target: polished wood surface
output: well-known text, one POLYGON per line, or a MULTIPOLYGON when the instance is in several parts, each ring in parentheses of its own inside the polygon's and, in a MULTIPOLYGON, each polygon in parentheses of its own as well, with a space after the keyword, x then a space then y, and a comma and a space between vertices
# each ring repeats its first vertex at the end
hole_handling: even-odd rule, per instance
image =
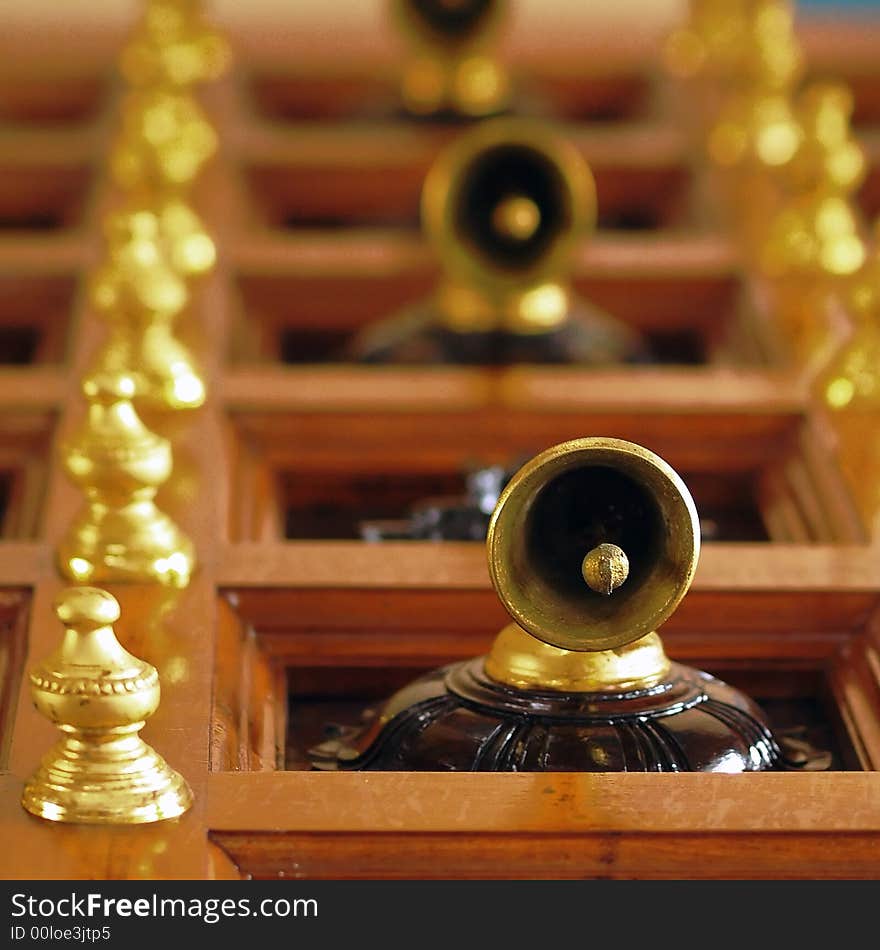
MULTIPOLYGON (((678 229, 602 231, 578 253, 576 285, 649 332, 671 327, 693 333, 709 363, 582 373, 576 370, 418 370, 283 362, 283 334, 329 329, 343 336, 430 289, 437 270, 413 228, 349 221, 339 228, 269 227, 305 204, 341 215, 373 190, 339 177, 355 158, 379 178, 404 165, 398 210, 412 216, 413 188, 434 148, 430 132, 315 127, 301 102, 347 106, 345 74, 303 83, 268 49, 250 46, 238 74, 205 93, 224 146, 204 182, 200 205, 220 248, 221 267, 200 289, 180 329, 206 367, 210 402, 189 417, 147 420, 174 441, 175 473, 158 500, 194 538, 201 566, 185 592, 118 585, 120 642, 159 669, 164 700, 142 734, 186 777, 196 797, 192 811, 177 821, 141 828, 62 827, 30 817, 18 805, 22 784, 56 736, 32 708, 22 670, 54 648, 61 634, 50 605, 62 584, 54 569, 54 547, 82 501, 61 470, 53 445, 83 417, 78 379, 105 331, 85 302, 80 280, 99 252, 99 218, 110 196, 98 163, 112 126, 116 85, 106 78, 107 55, 57 99, 40 83, 21 82, 5 110, 18 124, 0 129, 0 168, 28 170, 28 188, 0 187, 0 292, 0 326, 37 328, 32 362, 0 368, 0 469, 14 472, 0 553, 0 878, 454 877, 877 877, 880 870, 880 562, 838 466, 828 426, 773 334, 763 295, 718 227, 695 217, 699 204, 682 202, 678 229), (424 668, 482 653, 506 617, 491 589, 481 545, 285 541, 283 474, 314 478, 360 465, 374 473, 456 472, 469 454, 500 460, 589 430, 637 439, 700 477, 751 475, 770 540, 753 544, 706 543, 692 592, 663 632, 668 651, 677 659, 749 676, 812 676, 824 689, 857 760, 847 772, 745 776, 326 774, 284 770, 291 669, 310 676, 424 668), (288 200, 265 169, 281 169, 297 190, 288 200)), ((688 168, 683 136, 662 119, 661 101, 641 97, 640 51, 618 58, 608 79, 582 96, 580 63, 533 64, 571 110, 617 109, 625 121, 604 127, 576 118, 578 142, 604 171, 605 191, 618 201, 635 182, 651 187, 688 168)), ((876 62, 867 38, 823 30, 807 37, 816 64, 866 79, 857 87, 859 132, 877 163, 876 62)))

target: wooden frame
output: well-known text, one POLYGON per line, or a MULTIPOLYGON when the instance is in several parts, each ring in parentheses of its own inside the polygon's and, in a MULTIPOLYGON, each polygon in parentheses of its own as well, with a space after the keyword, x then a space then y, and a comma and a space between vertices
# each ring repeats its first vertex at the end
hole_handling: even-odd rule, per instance
MULTIPOLYGON (((22 784, 56 735, 31 707, 26 682, 17 672, 55 648, 61 631, 50 606, 60 587, 52 552, 82 500, 42 441, 48 475, 37 539, 0 542, 0 586, 16 599, 15 662, 6 664, 5 687, 0 713, 12 730, 7 771, 0 772, 0 876, 21 878, 450 877, 877 877, 880 856, 880 577, 875 544, 863 543, 840 484, 822 420, 804 387, 759 344, 751 367, 639 370, 637 389, 627 373, 437 371, 429 378, 415 371, 272 365, 258 346, 231 362, 241 337, 237 275, 293 274, 312 287, 343 277, 378 282, 408 269, 424 282, 432 276, 423 248, 381 236, 275 235, 259 230, 239 170, 261 149, 275 162, 292 158, 243 109, 239 76, 211 88, 207 97, 227 147, 204 181, 205 213, 221 248, 222 266, 200 289, 182 332, 194 340, 209 383, 209 404, 188 418, 149 421, 174 440, 175 472, 158 501, 194 538, 201 562, 185 592, 133 585, 111 587, 123 607, 118 633, 125 646, 160 669, 164 700, 143 733, 194 788, 195 806, 179 821, 132 829, 59 826, 29 817, 18 805, 22 784), (337 448, 356 431, 366 453, 382 425, 384 450, 420 419, 452 460, 457 428, 469 420, 472 443, 485 424, 509 434, 496 445, 513 447, 519 424, 548 439, 576 424, 618 429, 640 410, 645 442, 662 438, 683 456, 708 458, 696 437, 711 436, 730 465, 767 458, 783 434, 798 451, 787 497, 823 501, 840 533, 835 544, 706 545, 694 588, 663 634, 672 656, 734 670, 749 665, 821 671, 862 770, 804 774, 706 775, 326 774, 278 770, 279 739, 285 730, 283 668, 291 662, 429 665, 481 651, 504 616, 491 591, 480 546, 390 546, 281 542, 241 497, 255 491, 270 511, 259 442, 285 432, 298 443, 289 460, 318 459, 322 433, 337 437, 337 448)), ((83 418, 78 380, 105 331, 80 294, 73 300, 71 347, 43 364, 0 370, 0 417, 51 420, 54 439, 68 435, 83 418)), ((99 215, 108 198, 104 178, 95 175, 78 232, 13 236, 0 240, 0 272, 80 276, 96 256, 99 215)), ((584 280, 616 273, 650 252, 659 275, 673 259, 691 257, 691 274, 739 282, 739 265, 723 240, 669 236, 651 243, 598 241, 583 253, 584 280)), ((101 154, 111 126, 112 100, 85 130, 33 131, 0 136, 0 160, 30 163, 51 152, 72 166, 101 154)), ((43 95, 35 85, 19 107, 38 115, 43 95)), ((305 148, 293 129, 285 149, 305 148)))

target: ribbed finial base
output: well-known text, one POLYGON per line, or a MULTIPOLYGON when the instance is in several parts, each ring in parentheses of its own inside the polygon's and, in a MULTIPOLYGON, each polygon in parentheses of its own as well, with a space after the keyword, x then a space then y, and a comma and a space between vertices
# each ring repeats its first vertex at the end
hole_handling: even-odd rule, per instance
POLYGON ((169 767, 162 757, 134 732, 111 739, 90 739, 85 733, 75 733, 67 736, 47 754, 37 772, 25 785, 21 801, 23 807, 32 814, 48 820, 71 823, 102 824, 141 824, 179 817, 192 805, 192 794, 184 778, 169 767))

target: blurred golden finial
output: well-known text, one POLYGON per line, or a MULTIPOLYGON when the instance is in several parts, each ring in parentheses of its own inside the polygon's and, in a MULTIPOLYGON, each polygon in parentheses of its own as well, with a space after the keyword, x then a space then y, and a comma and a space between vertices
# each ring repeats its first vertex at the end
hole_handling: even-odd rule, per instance
POLYGON ((855 139, 851 127, 853 95, 845 84, 834 82, 813 82, 800 93, 797 102, 797 115, 803 131, 800 147, 784 171, 789 187, 796 190, 805 190, 826 188, 850 194, 860 185, 864 177, 866 165, 863 149, 855 139))
POLYGON ((781 198, 779 209, 769 216, 757 241, 758 263, 762 272, 773 281, 776 307, 798 363, 818 370, 839 346, 839 335, 829 323, 827 312, 836 292, 847 289, 843 282, 857 273, 867 260, 861 217, 852 197, 864 177, 865 162, 861 147, 855 142, 850 129, 852 98, 848 89, 840 84, 816 83, 806 88, 796 100, 797 117, 803 133, 800 147, 779 175, 781 198))
POLYGON ((847 294, 854 325, 854 331, 848 343, 840 349, 823 374, 820 383, 820 390, 825 402, 830 409, 837 411, 852 409, 869 408, 876 413, 880 413, 880 255, 875 255, 855 281, 851 293, 847 294))
POLYGON ((131 86, 174 86, 181 87, 218 78, 227 70, 231 60, 230 48, 224 37, 212 28, 202 16, 200 0, 147 0, 143 17, 120 55, 120 72, 131 86))
POLYGON ((707 172, 726 213, 742 247, 748 265, 771 280, 773 304, 796 363, 813 375, 839 346, 840 334, 833 324, 835 280, 854 274, 865 260, 860 221, 851 199, 864 173, 864 158, 850 131, 851 96, 843 86, 815 82, 795 98, 794 91, 803 71, 803 57, 794 28, 794 4, 786 0, 692 0, 690 22, 670 38, 666 52, 668 67, 677 75, 699 79, 694 89, 704 106, 706 152, 714 169, 707 172))
POLYGON ((190 807, 193 798, 186 781, 138 736, 145 722, 159 707, 160 687, 156 669, 128 653, 117 641, 112 625, 120 616, 119 604, 108 592, 92 587, 77 587, 64 590, 55 602, 55 612, 66 629, 60 648, 29 672, 32 697, 37 710, 60 728, 65 736, 44 758, 37 772, 24 786, 21 803, 28 812, 51 821, 102 824, 140 824, 178 817, 190 807))
POLYGON ((58 547, 58 562, 62 575, 78 582, 107 581, 155 581, 177 587, 187 586, 196 561, 192 544, 169 517, 158 509, 154 500, 157 490, 167 479, 173 467, 169 442, 146 429, 131 403, 137 389, 130 375, 101 373, 87 377, 82 387, 89 404, 86 422, 71 442, 61 445, 61 458, 67 474, 84 492, 88 502, 58 547))
POLYGON ((880 221, 875 227, 875 242, 871 255, 849 283, 844 298, 852 324, 852 333, 846 344, 838 351, 817 380, 816 393, 830 411, 833 428, 837 439, 837 451, 842 471, 847 479, 864 521, 874 537, 880 532, 880 455, 880 221))
POLYGON ((120 56, 120 70, 133 88, 123 100, 120 129, 110 151, 110 171, 121 192, 117 205, 105 219, 106 261, 92 279, 92 302, 110 323, 110 336, 97 359, 95 373, 130 376, 136 383, 138 399, 162 408, 179 409, 199 407, 205 400, 205 385, 188 350, 174 335, 174 321, 190 300, 185 280, 205 274, 215 265, 217 249, 187 196, 217 146, 216 132, 189 88, 193 83, 218 76, 226 67, 230 53, 224 41, 202 21, 199 3, 188 0, 147 0, 143 18, 120 56))
POLYGON ((160 194, 189 187, 218 148, 216 132, 197 102, 187 93, 158 88, 131 93, 123 102, 121 131, 111 150, 110 161, 111 172, 121 188, 128 190, 143 188, 160 194))
POLYGON ((160 408, 187 409, 202 405, 205 398, 205 386, 188 350, 173 334, 174 321, 187 304, 189 296, 185 283, 171 265, 166 252, 176 253, 185 272, 198 272, 213 259, 213 245, 203 246, 200 233, 188 236, 185 232, 168 247, 163 246, 161 217, 151 210, 136 206, 111 213, 104 224, 108 261, 92 276, 91 299, 96 310, 104 315, 110 325, 110 335, 98 355, 95 366, 103 373, 120 374, 130 373, 136 382, 136 399, 160 408))
POLYGON ((723 169, 764 170, 778 168, 790 162, 801 143, 802 132, 792 110, 788 96, 784 93, 751 90, 735 94, 720 112, 717 120, 709 130, 706 145, 710 160, 723 169))
POLYGON ((694 137, 701 142, 709 162, 706 173, 712 185, 707 193, 716 195, 729 222, 746 244, 754 241, 755 225, 758 233, 778 200, 778 185, 772 174, 791 161, 801 144, 802 130, 791 106, 792 93, 803 71, 803 55, 794 30, 793 4, 787 0, 692 0, 690 22, 670 37, 666 50, 667 66, 673 74, 690 80, 687 96, 696 102, 694 137))
POLYGON ((803 67, 803 55, 794 35, 794 4, 789 0, 690 0, 688 22, 668 36, 664 49, 664 57, 667 68, 675 76, 687 79, 697 78, 727 89, 759 85, 766 90, 781 90, 797 79, 803 67))
POLYGON ((717 118, 709 129, 707 146, 710 158, 724 168, 746 165, 777 167, 789 161, 800 143, 800 131, 790 106, 790 97, 802 71, 802 55, 794 33, 791 4, 777 0, 755 0, 739 5, 744 16, 734 32, 736 40, 731 51, 732 61, 716 74, 725 81, 717 118))
POLYGON ((121 126, 110 151, 110 170, 115 181, 131 202, 149 207, 158 216, 161 238, 170 246, 170 265, 186 278, 210 271, 216 257, 213 243, 195 210, 189 205, 188 194, 204 166, 217 150, 217 133, 189 88, 195 83, 220 77, 231 59, 226 41, 203 21, 199 3, 192 0, 147 0, 144 17, 120 56, 120 70, 131 87, 121 106, 121 126))

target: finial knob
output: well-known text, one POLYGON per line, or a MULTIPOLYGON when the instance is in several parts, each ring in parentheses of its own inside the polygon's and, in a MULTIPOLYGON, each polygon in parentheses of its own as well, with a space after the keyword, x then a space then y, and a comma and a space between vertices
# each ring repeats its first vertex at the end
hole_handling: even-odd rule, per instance
POLYGON ((585 557, 582 563, 582 574, 586 583, 593 591, 609 596, 626 581, 629 573, 629 561, 626 554, 619 546, 609 543, 602 543, 590 551, 585 557))
POLYGON ((54 603, 56 615, 66 628, 71 628, 80 633, 86 633, 112 624, 120 618, 119 602, 108 592, 99 588, 85 587, 68 588, 57 597, 54 603))
POLYGON ((184 779, 137 735, 147 719, 159 708, 160 691, 157 669, 127 652, 118 641, 111 625, 121 616, 118 601, 106 591, 91 587, 77 587, 64 590, 54 602, 55 613, 66 629, 60 647, 28 674, 35 708, 63 730, 64 736, 43 760, 39 769, 24 787, 21 803, 28 812, 49 820, 80 823, 129 824, 150 822, 179 816, 189 808, 193 797, 184 779))

